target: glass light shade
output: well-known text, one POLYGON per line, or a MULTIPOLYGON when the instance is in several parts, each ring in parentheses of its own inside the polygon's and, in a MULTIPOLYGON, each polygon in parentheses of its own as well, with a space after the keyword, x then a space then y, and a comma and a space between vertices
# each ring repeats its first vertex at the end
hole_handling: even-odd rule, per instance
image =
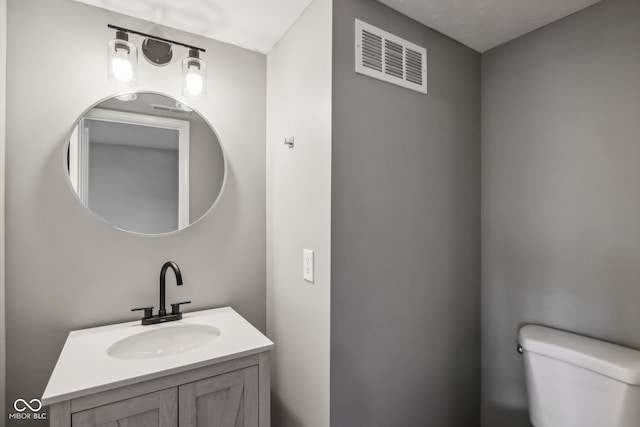
POLYGON ((194 98, 207 94, 206 64, 204 61, 196 57, 191 57, 191 56, 183 60, 182 65, 182 69, 183 95, 194 98))
POLYGON ((117 38, 108 42, 108 79, 123 85, 132 86, 137 85, 137 66, 138 56, 136 47, 127 41, 117 38))

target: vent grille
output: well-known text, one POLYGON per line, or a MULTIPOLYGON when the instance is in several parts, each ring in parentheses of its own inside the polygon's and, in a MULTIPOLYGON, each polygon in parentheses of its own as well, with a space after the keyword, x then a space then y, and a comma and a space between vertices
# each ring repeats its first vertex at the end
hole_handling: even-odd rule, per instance
POLYGON ((186 111, 182 109, 166 106, 163 105, 151 104, 151 106, 154 110, 176 115, 186 116, 190 116, 191 112, 190 111, 186 111))
POLYGON ((403 69, 403 49, 402 45, 392 42, 388 40, 385 40, 385 73, 402 79, 404 74, 403 69))
POLYGON ((362 33, 362 64, 366 67, 379 72, 382 72, 382 38, 365 30, 362 33))
POLYGON ((405 52, 405 57, 406 79, 410 82, 420 85, 423 83, 422 62, 424 55, 423 53, 414 51, 414 50, 407 48, 405 52))
POLYGON ((423 93, 427 94, 427 60, 426 49, 356 19, 356 72, 362 74, 423 93))

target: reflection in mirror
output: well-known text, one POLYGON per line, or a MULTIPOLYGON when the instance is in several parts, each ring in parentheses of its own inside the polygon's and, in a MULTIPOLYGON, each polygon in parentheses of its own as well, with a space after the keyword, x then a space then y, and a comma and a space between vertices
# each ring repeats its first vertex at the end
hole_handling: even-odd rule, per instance
POLYGON ((71 184, 78 197, 87 208, 118 229, 143 234, 161 234, 183 229, 203 216, 216 201, 222 190, 225 174, 225 160, 218 137, 207 121, 186 105, 169 97, 153 93, 133 93, 107 99, 93 106, 76 122, 69 141, 67 167, 71 184))

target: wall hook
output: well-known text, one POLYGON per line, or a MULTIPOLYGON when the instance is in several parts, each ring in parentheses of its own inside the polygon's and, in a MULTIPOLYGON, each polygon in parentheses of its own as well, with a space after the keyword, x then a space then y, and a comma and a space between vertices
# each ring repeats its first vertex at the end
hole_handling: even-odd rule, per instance
POLYGON ((294 148, 295 137, 285 137, 284 144, 288 146, 290 147, 288 148, 294 148))

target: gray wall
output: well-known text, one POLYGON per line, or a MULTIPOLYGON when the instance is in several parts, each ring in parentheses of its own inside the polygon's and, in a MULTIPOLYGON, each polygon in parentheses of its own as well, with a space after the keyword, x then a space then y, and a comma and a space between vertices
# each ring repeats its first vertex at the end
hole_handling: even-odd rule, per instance
MULTIPOLYGON (((89 152, 89 184, 88 205, 91 210, 109 223, 120 229, 146 234, 157 234, 178 230, 179 194, 178 178, 179 174, 178 150, 161 149, 91 142, 89 152)), ((177 131, 167 130, 174 134, 177 146, 177 131)))
POLYGON ((448 38, 409 19, 373 0, 334 0, 332 135, 331 423, 334 427, 361 426, 410 426, 467 427, 479 424, 479 410, 480 184, 480 55, 448 38), (354 22, 356 17, 428 49, 428 96, 354 73, 354 22))
POLYGON ((6 351, 5 328, 5 223, 5 141, 6 121, 5 123, 6 108, 5 98, 6 92, 6 29, 7 21, 6 17, 7 5, 6 0, 0 0, 0 416, 5 416, 5 382, 6 377, 5 362, 6 351))
MULTIPOLYGON (((230 304, 258 328, 265 330, 265 135, 266 59, 264 55, 66 0, 9 0, 8 4, 7 103, 6 242, 7 402, 40 397, 69 330, 138 318, 129 308, 151 303, 157 306, 159 270, 165 260, 175 260, 182 269, 185 285, 178 289, 171 278, 167 288, 167 301, 193 300, 187 311, 230 304), (169 236, 145 237, 118 232, 86 211, 69 187, 65 175, 65 141, 75 120, 89 105, 122 90, 106 80, 106 42, 115 36, 107 26, 108 22, 201 46, 207 50, 209 97, 188 102, 214 125, 228 157, 229 171, 225 191, 216 208, 190 228, 169 236)), ((139 89, 162 92, 181 99, 180 58, 188 52, 176 47, 176 61, 160 69, 139 58, 139 89)), ((142 42, 132 35, 137 47, 142 42)))
POLYGON ((636 0, 608 0, 482 55, 482 259, 482 339, 483 427, 528 426, 522 359, 515 351, 518 328, 525 323, 540 323, 640 348, 640 143, 640 3, 636 0))

